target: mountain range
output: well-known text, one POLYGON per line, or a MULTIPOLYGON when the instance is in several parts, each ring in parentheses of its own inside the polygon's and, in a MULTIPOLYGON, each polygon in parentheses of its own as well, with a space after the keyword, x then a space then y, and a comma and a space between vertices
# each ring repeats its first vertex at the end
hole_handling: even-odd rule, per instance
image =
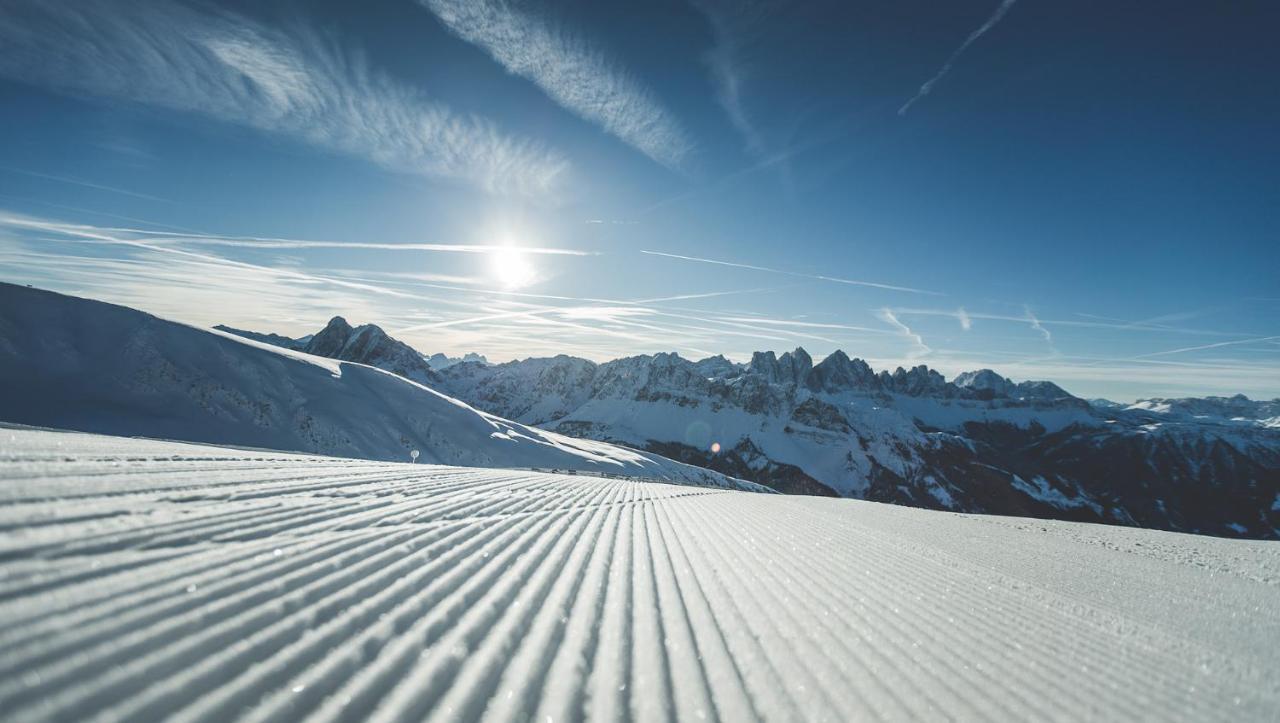
MULTIPOLYGON (((987 368, 963 373, 950 380, 926 365, 878 371, 839 350, 816 363, 803 348, 782 353, 758 352, 745 365, 717 356, 695 361, 670 353, 629 357, 601 363, 565 355, 495 364, 463 361, 437 370, 425 383, 486 412, 574 437, 630 446, 769 486, 781 492, 841 496, 937 509, 1130 525, 1228 536, 1280 538, 1280 400, 1254 401, 1242 396, 1143 400, 1130 404, 1077 398, 1052 381, 1013 381, 987 368)), ((408 356, 384 351, 409 348, 372 329, 373 344, 342 344, 341 357, 403 373, 408 356)), ((340 316, 308 339, 284 341, 323 355, 315 339, 355 336, 340 316)))
POLYGON ((719 356, 693 361, 668 352, 600 363, 565 355, 501 363, 452 359, 438 368, 423 354, 371 324, 353 326, 340 317, 303 339, 234 329, 202 330, 118 306, 11 285, 0 286, 0 421, 100 432, 393 460, 419 449, 425 463, 599 471, 699 484, 847 497, 936 509, 1128 525, 1236 537, 1280 539, 1280 400, 1254 401, 1242 396, 1143 400, 1130 404, 1080 399, 1050 381, 1014 381, 986 368, 948 378, 924 365, 881 372, 839 350, 816 363, 805 350, 757 353, 745 364, 719 356))

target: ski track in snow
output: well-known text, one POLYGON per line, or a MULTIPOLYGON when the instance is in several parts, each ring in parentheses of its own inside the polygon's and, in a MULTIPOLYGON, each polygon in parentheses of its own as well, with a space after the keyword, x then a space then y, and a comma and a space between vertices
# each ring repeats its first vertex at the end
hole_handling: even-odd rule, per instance
POLYGON ((0 718, 8 720, 571 720, 1126 719, 1201 720, 1275 719, 1280 710, 1280 545, 1237 541, 1122 528, 941 513, 848 500, 785 497, 592 476, 373 462, 22 429, 0 429, 0 718))

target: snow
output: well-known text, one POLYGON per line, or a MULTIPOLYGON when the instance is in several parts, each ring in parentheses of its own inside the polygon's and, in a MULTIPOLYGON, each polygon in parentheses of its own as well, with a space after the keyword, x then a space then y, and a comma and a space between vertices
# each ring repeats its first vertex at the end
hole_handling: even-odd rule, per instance
POLYGON ((755 494, 618 478, 354 460, 23 429, 2 429, 0 440, 0 708, 12 720, 546 720, 1053 719, 1274 720, 1280 695, 1280 548, 1273 544, 1104 526, 935 512, 859 501, 755 494))
POLYGON ((385 460, 408 460, 410 449, 422 450, 421 461, 464 466, 555 469, 631 475, 695 484, 708 484, 763 491, 763 487, 651 454, 601 442, 571 438, 492 416, 415 382, 374 367, 309 355, 218 331, 205 330, 157 318, 133 309, 0 283, 0 414, 3 421, 91 432, 249 446, 385 460))

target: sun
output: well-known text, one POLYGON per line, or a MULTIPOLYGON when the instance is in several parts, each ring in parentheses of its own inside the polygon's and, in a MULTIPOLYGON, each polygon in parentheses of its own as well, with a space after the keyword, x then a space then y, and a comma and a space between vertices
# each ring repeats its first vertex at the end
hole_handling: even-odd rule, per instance
POLYGON ((512 289, 520 288, 533 283, 536 279, 536 271, 526 253, 513 244, 505 244, 489 253, 491 271, 498 283, 505 288, 512 289))

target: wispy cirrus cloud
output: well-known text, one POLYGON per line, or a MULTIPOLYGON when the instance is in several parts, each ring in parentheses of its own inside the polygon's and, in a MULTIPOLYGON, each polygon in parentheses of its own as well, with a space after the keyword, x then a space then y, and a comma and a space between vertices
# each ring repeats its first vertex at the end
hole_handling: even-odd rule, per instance
POLYGON ((744 92, 745 87, 751 75, 750 47, 757 41, 766 20, 773 9, 772 4, 755 0, 694 0, 693 4, 707 19, 712 31, 713 45, 704 58, 715 86, 717 101, 736 130, 742 135, 748 151, 758 156, 767 154, 764 137, 747 113, 744 92))
POLYGON ((1017 0, 1001 0, 1000 4, 991 16, 977 29, 969 34, 964 41, 948 58, 936 74, 924 83, 918 90, 916 94, 899 108, 898 115, 905 115, 913 105, 931 93, 935 85, 947 75, 963 53, 977 40, 999 23, 1017 0))
POLYGON ((116 3, 90 0, 76 3, 11 0, 0 17, 0 75, 70 93, 120 99, 206 116, 286 136, 332 151, 359 157, 395 171, 457 180, 494 192, 533 195, 551 191, 568 166, 566 160, 540 143, 506 134, 486 119, 458 113, 370 68, 360 53, 340 51, 333 39, 305 29, 284 32, 227 12, 205 11, 174 2, 116 3))
POLYGON ((504 0, 418 0, 454 34, 481 48, 509 72, 533 82, 560 106, 594 124, 664 166, 681 170, 694 147, 686 132, 655 94, 584 38, 544 17, 533 13, 504 0))

